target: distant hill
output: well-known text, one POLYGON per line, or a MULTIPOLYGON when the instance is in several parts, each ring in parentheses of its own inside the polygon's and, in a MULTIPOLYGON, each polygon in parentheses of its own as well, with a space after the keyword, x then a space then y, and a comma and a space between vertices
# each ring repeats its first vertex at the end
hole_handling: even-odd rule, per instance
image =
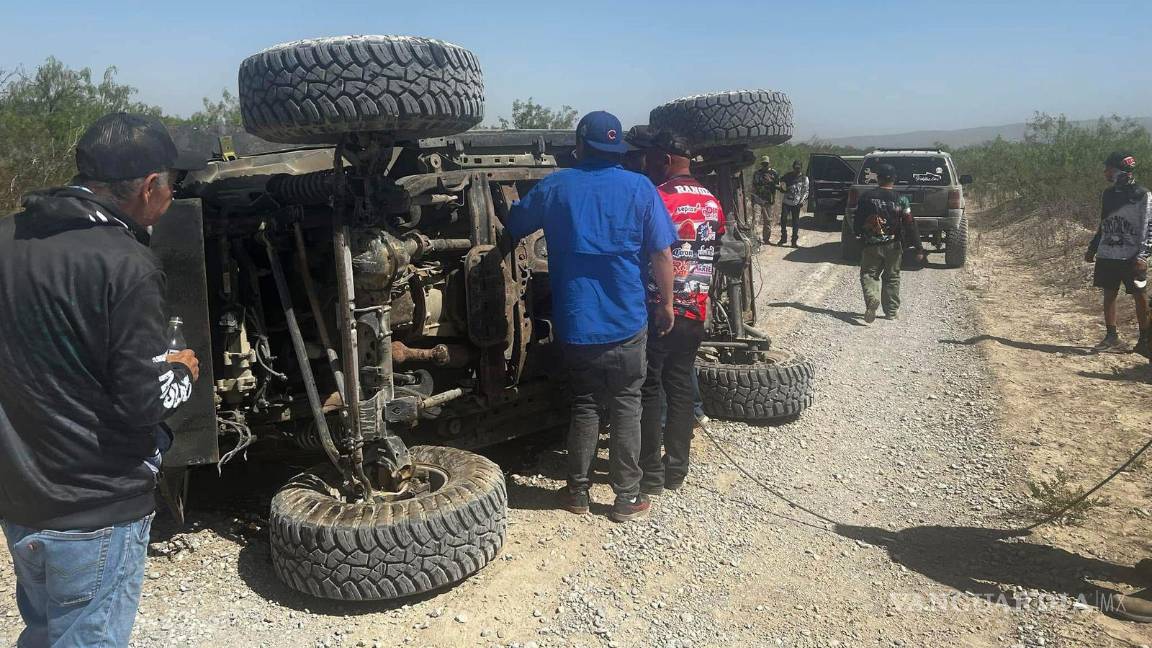
MULTIPOLYGON (((870 135, 820 139, 830 144, 864 149, 874 147, 926 147, 939 143, 953 147, 958 147, 977 144, 994 139, 998 136, 1010 141, 1017 141, 1023 138, 1027 126, 1024 122, 997 126, 979 127, 953 130, 919 131, 885 135, 870 135)), ((1146 128, 1152 131, 1152 117, 1136 119, 1146 128)), ((1079 125, 1093 125, 1097 120, 1083 120, 1075 123, 1079 125)))

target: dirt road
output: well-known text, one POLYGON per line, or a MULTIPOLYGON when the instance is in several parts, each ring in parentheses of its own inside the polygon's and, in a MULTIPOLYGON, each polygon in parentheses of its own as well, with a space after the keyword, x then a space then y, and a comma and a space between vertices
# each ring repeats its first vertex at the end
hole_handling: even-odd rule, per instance
MULTIPOLYGON (((971 271, 934 268, 905 273, 902 319, 863 326, 856 267, 838 262, 838 234, 808 230, 799 249, 767 247, 759 255, 761 323, 780 344, 812 357, 819 371, 817 401, 801 418, 772 427, 715 422, 710 435, 752 474, 778 491, 778 498, 743 477, 708 438, 697 437, 690 481, 683 490, 656 498, 651 520, 616 526, 604 516, 612 496, 600 473, 592 515, 580 517, 551 509, 550 492, 561 484, 563 456, 558 444, 536 439, 519 452, 498 451, 508 476, 511 511, 507 545, 499 559, 476 576, 446 592, 398 606, 337 604, 302 598, 279 583, 272 572, 261 518, 267 508, 262 496, 216 499, 193 510, 196 528, 154 546, 134 646, 983 646, 1140 645, 1138 634, 1100 620, 1089 581, 1109 564, 1032 539, 1001 541, 982 529, 1012 527, 1003 512, 1017 505, 1027 471, 1014 440, 1000 432, 1005 406, 983 346, 963 343, 981 334, 978 294, 971 271)), ((20 626, 12 594, 14 583, 6 555, 0 573, 0 637, 12 643, 20 626)), ((1135 583, 1130 574, 1109 573, 1110 580, 1135 583)))

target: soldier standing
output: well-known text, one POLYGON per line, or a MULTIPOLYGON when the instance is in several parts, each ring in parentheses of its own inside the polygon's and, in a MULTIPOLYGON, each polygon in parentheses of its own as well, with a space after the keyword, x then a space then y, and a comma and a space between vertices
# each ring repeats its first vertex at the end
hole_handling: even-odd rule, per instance
POLYGON ((763 156, 758 167, 753 176, 753 188, 752 197, 754 205, 759 209, 762 229, 762 235, 761 239, 764 244, 769 244, 771 240, 772 221, 774 217, 775 195, 779 188, 779 172, 772 167, 769 156, 763 156))
POLYGON ((862 240, 863 246, 860 264, 861 283, 866 307, 864 322, 871 324, 875 319, 877 309, 882 305, 887 319, 896 320, 900 303, 900 271, 904 248, 911 246, 917 249, 919 261, 924 259, 924 252, 917 227, 905 200, 893 192, 895 169, 891 164, 881 164, 877 171, 878 187, 863 194, 860 198, 854 217, 854 230, 862 240))

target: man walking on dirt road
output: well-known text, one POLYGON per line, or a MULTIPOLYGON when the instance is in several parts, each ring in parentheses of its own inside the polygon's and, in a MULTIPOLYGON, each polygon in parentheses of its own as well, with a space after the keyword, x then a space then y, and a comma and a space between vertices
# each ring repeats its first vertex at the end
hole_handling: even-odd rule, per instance
MULTIPOLYGON (((771 166, 770 156, 763 156, 752 180, 753 189, 752 194, 754 205, 759 209, 762 233, 761 240, 763 244, 771 244, 772 221, 774 217, 775 195, 779 189, 780 178, 777 170, 771 166)), ((782 240, 784 235, 782 228, 782 240)))
POLYGON ((882 306, 887 319, 897 320, 900 304, 900 273, 903 254, 906 247, 915 246, 919 261, 924 260, 924 252, 916 223, 907 207, 907 202, 894 192, 895 168, 888 164, 880 164, 877 170, 878 187, 861 195, 854 216, 854 230, 862 240, 860 275, 865 304, 864 322, 871 324, 875 319, 877 309, 882 306))
POLYGON ((782 200, 780 226, 781 230, 778 245, 783 247, 786 243, 788 218, 791 217, 792 234, 791 243, 793 247, 798 247, 798 236, 800 215, 809 195, 809 178, 803 173, 801 161, 797 160, 792 163, 792 170, 780 179, 785 189, 782 200))
MULTIPOLYGON (((647 353, 647 376, 642 393, 643 406, 640 466, 643 471, 641 491, 650 495, 661 495, 665 489, 678 490, 687 478, 694 418, 693 413, 696 392, 694 383, 696 354, 704 335, 704 326, 713 271, 713 262, 724 227, 724 216, 718 199, 690 175, 691 150, 685 138, 664 131, 653 138, 645 162, 649 176, 658 189, 678 234, 678 241, 673 250, 675 323, 670 332, 662 337, 650 335, 647 353)), ((649 301, 656 309, 664 306, 663 297, 653 284, 649 285, 649 301)))
POLYGON ((1104 291, 1103 309, 1107 335, 1094 347, 1099 351, 1122 351, 1123 345, 1118 335, 1116 305, 1120 284, 1133 298, 1140 332, 1137 344, 1131 350, 1152 359, 1149 344, 1149 309, 1146 287, 1149 254, 1152 250, 1152 194, 1146 189, 1136 184, 1133 177, 1136 161, 1132 155, 1115 151, 1105 160, 1105 177, 1113 184, 1102 193, 1101 221, 1085 255, 1085 260, 1090 263, 1094 262, 1093 284, 1104 291))
POLYGON ((181 158, 165 127, 156 118, 122 113, 102 117, 83 134, 75 149, 79 175, 71 186, 28 194, 21 212, 0 221, 0 509, 16 576, 16 601, 26 627, 19 637, 19 646, 127 646, 137 610, 145 565, 161 453, 172 441, 162 422, 190 397, 199 366, 193 351, 166 352, 163 273, 149 249, 149 230, 171 205, 176 171, 196 166, 181 158))
POLYGON ((578 515, 589 512, 589 472, 598 445, 600 408, 608 411, 611 418, 610 479, 616 498, 610 517, 621 522, 645 516, 650 506, 647 496, 640 492, 640 395, 645 376, 646 348, 649 330, 659 338, 673 327, 671 246, 677 239, 661 197, 649 180, 620 166, 627 147, 619 120, 608 112, 598 111, 585 115, 577 125, 576 167, 555 172, 542 180, 509 210, 506 226, 509 235, 517 239, 543 228, 548 246, 554 321, 568 371, 572 396, 572 415, 568 438, 568 485, 559 492, 561 507, 578 515), (644 279, 648 265, 662 299, 662 306, 648 313, 644 279))

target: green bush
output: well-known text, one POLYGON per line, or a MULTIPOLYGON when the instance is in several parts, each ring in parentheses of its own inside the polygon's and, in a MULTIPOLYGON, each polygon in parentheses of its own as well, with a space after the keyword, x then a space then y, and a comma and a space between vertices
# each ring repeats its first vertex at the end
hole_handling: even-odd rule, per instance
POLYGON ((88 125, 108 112, 129 111, 160 115, 160 108, 133 101, 136 89, 115 82, 115 67, 108 68, 100 80, 94 80, 90 69, 72 70, 54 58, 50 58, 31 75, 16 71, 0 75, 0 207, 0 215, 18 208, 20 196, 29 190, 64 183, 74 174, 74 149, 76 142, 88 125))
MULTIPOLYGON (((1152 167, 1152 138, 1147 130, 1131 119, 1116 116, 1101 119, 1092 126, 1077 125, 1065 117, 1037 113, 1029 123, 1023 141, 1011 142, 1000 139, 959 149, 953 152, 960 173, 972 174, 976 180, 968 194, 984 207, 1011 207, 1024 214, 1039 210, 1060 213, 1093 229, 1099 218, 1099 194, 1107 185, 1103 175, 1103 160, 1114 150, 1130 151, 1144 167, 1152 167)), ((1137 166, 1137 179, 1143 167, 1137 166)))
POLYGON ((807 171, 809 155, 813 153, 828 153, 838 155, 862 155, 868 151, 851 147, 832 145, 815 138, 803 142, 790 142, 780 145, 762 148, 755 151, 758 160, 762 155, 770 155, 772 166, 782 174, 791 170, 792 161, 799 160, 807 171))
MULTIPOLYGON (((135 100, 136 88, 115 81, 116 67, 109 67, 100 79, 94 79, 90 69, 72 70, 51 56, 30 75, 18 70, 6 72, 0 69, 0 218, 17 209, 22 195, 32 190, 66 183, 75 174, 74 151, 77 140, 92 122, 110 112, 132 112, 161 116, 161 109, 135 100)), ((219 102, 204 99, 204 109, 186 118, 162 116, 167 123, 187 123, 201 126, 218 123, 239 124, 239 112, 237 98, 225 89, 219 102)))

